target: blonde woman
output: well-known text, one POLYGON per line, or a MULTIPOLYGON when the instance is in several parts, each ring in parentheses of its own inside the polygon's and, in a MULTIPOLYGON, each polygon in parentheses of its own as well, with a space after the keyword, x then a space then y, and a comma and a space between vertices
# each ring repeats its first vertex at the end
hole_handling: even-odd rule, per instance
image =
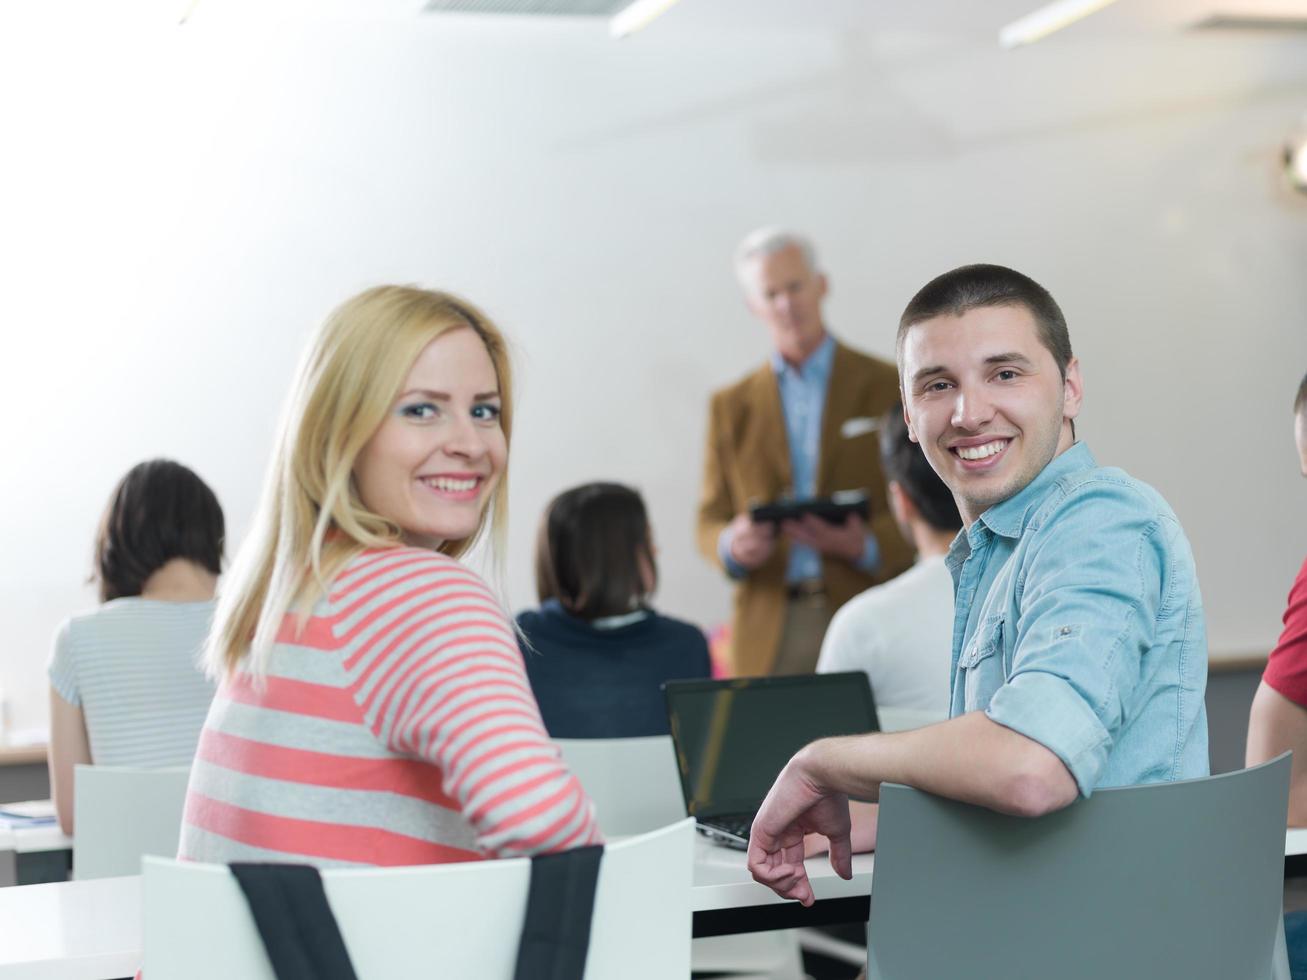
POLYGON ((308 350, 288 405, 254 529, 240 553, 218 606, 207 655, 210 668, 223 678, 201 736, 187 797, 179 855, 196 861, 306 860, 321 866, 438 863, 559 850, 599 841, 591 803, 548 741, 511 626, 485 582, 457 560, 487 529, 502 537, 512 413, 510 372, 503 336, 484 314, 455 296, 405 287, 378 287, 345 302, 328 318, 308 350))

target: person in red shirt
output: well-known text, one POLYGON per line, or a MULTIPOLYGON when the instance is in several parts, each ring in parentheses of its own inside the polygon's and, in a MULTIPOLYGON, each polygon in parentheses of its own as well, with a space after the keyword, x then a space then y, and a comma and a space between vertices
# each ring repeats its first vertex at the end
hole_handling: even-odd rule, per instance
MULTIPOLYGON (((1292 586, 1283 620, 1284 628, 1271 655, 1252 704, 1246 750, 1246 764, 1250 766, 1266 761, 1289 749, 1294 751, 1287 822, 1292 826, 1307 826, 1307 564, 1305 560, 1292 586)), ((1299 386, 1294 406, 1294 433, 1302 474, 1307 477, 1307 376, 1299 386)))

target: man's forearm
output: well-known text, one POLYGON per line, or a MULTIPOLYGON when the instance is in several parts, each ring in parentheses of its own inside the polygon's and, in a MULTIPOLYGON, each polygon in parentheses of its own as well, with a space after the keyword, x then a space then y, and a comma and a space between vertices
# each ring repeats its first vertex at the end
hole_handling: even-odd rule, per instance
POLYGON ((804 748, 797 760, 811 780, 823 789, 870 801, 878 800, 881 782, 898 782, 942 796, 1013 814, 1035 816, 1069 805, 1079 793, 1072 775, 1053 752, 1036 742, 988 719, 982 712, 974 712, 940 724, 906 732, 825 739, 804 748))

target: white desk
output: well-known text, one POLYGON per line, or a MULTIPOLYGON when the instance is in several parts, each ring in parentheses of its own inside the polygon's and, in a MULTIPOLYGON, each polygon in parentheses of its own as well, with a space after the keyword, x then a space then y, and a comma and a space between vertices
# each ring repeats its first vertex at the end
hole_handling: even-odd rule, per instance
POLYGON ((129 877, 0 888, 0 980, 100 980, 133 976, 142 961, 142 898, 140 877, 129 877))
MULTIPOLYGON (((744 852, 715 845, 697 834, 695 844, 692 908, 695 912, 790 904, 769 889, 752 880, 744 865, 744 852)), ((818 900, 869 896, 874 855, 866 854, 853 857, 853 880, 840 879, 831 868, 827 857, 822 855, 809 860, 806 865, 818 900)), ((19 854, 71 851, 72 839, 62 834, 57 825, 14 830, 0 829, 0 852, 13 851, 19 854)), ((1304 836, 1303 852, 1307 854, 1307 836, 1304 836)))
MULTIPOLYGON (((0 888, 0 980, 96 980, 132 976, 143 962, 142 877, 136 876, 83 881, 0 888)), ((716 911, 747 917, 767 908, 812 917, 826 900, 864 899, 869 895, 872 855, 861 855, 854 858, 854 880, 845 882, 832 872, 824 856, 807 862, 819 904, 810 910, 784 900, 751 879, 744 867, 744 853, 697 840, 691 904, 697 918, 716 911)))
POLYGON ((61 880, 69 874, 72 839, 62 834, 57 825, 15 828, 0 827, 0 886, 57 880, 61 880))
MULTIPOLYGON (((0 888, 0 980, 93 980, 132 976, 141 964, 143 947, 142 880, 139 876, 85 881, 0 888)), ((852 881, 845 881, 834 874, 824 854, 806 862, 817 903, 810 910, 782 899, 750 878, 744 867, 744 852, 728 850, 699 839, 696 844, 691 906, 695 914, 695 932, 699 934, 701 920, 724 922, 748 919, 737 932, 787 927, 767 924, 777 914, 790 917, 790 924, 820 924, 823 908, 852 909, 869 898, 874 855, 854 856, 852 881)), ((1307 854, 1307 829, 1293 829, 1286 833, 1286 857, 1307 854)), ((722 934, 724 929, 703 934, 722 934)))
MULTIPOLYGON (((698 835, 696 839, 692 897, 692 908, 695 912, 772 905, 788 905, 793 904, 752 879, 745 867, 744 852, 715 845, 698 835)), ((807 860, 805 865, 817 900, 867 897, 870 893, 874 854, 860 854, 853 857, 853 879, 846 881, 834 873, 825 854, 807 860)))
POLYGON ((56 823, 38 826, 24 827, 16 829, 0 828, 0 850, 13 850, 19 853, 31 853, 41 851, 72 850, 72 839, 63 834, 56 823))
POLYGON ((834 873, 825 854, 807 860, 806 866, 816 902, 812 907, 805 909, 797 903, 782 898, 765 886, 753 881, 745 867, 744 852, 721 847, 698 835, 696 843, 691 906, 694 912, 693 936, 698 937, 734 934, 850 922, 865 922, 868 917, 874 854, 855 855, 853 859, 853 878, 846 881, 834 873))

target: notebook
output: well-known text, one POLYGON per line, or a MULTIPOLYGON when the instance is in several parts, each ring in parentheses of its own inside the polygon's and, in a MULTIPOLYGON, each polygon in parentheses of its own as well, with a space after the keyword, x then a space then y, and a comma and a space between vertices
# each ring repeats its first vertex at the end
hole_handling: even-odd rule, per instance
POLYGON ((794 753, 811 741, 828 736, 868 733, 879 728, 867 674, 856 671, 826 674, 666 682, 664 686, 672 736, 687 814, 695 817, 699 831, 725 845, 744 850, 753 818, 779 772, 794 753))

